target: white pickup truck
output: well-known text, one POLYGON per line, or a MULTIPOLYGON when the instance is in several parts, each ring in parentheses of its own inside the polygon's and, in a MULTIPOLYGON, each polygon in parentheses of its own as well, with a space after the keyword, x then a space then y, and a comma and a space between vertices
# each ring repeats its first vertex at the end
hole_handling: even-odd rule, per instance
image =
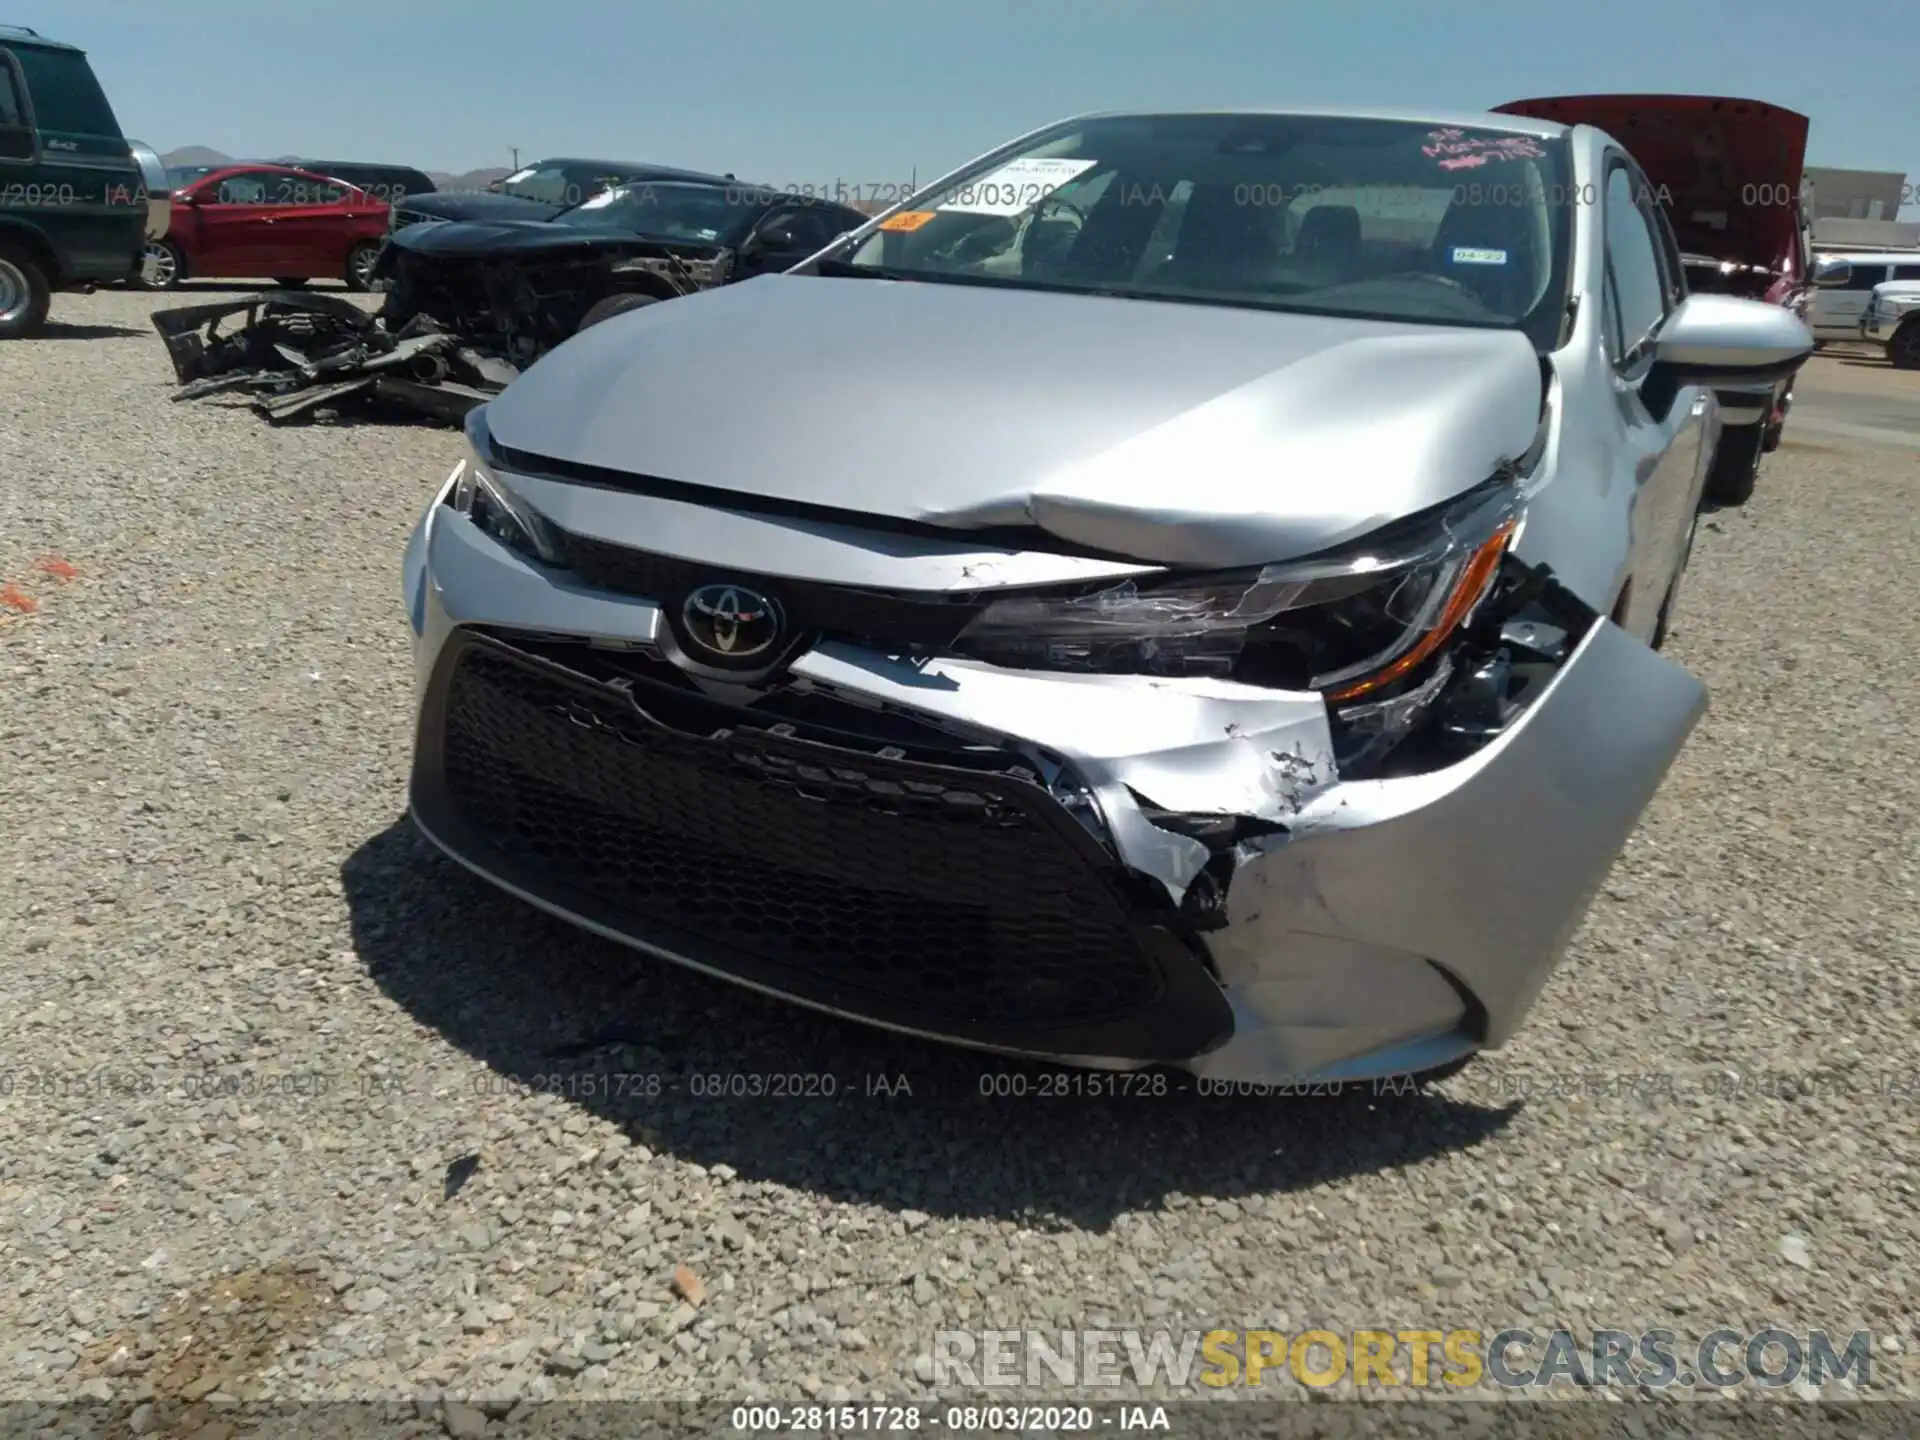
POLYGON ((1920 370, 1920 280, 1885 281, 1874 287, 1859 324, 1859 334, 1862 341, 1883 347, 1894 368, 1920 370))

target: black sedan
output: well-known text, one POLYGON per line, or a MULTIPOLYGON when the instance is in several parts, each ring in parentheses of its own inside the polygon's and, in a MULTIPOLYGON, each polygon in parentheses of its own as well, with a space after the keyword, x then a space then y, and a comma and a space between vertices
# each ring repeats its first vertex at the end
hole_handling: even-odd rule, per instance
POLYGON ((652 162, 559 158, 539 161, 476 191, 448 191, 405 197, 394 203, 392 229, 434 221, 499 220, 545 220, 621 184, 668 181, 731 182, 735 177, 660 165, 652 162))
POLYGON ((544 221, 511 219, 414 225, 394 232, 375 267, 374 280, 389 289, 382 319, 393 334, 423 317, 525 364, 586 326, 622 311, 796 265, 868 218, 847 206, 795 193, 729 181, 652 181, 609 189, 544 221))

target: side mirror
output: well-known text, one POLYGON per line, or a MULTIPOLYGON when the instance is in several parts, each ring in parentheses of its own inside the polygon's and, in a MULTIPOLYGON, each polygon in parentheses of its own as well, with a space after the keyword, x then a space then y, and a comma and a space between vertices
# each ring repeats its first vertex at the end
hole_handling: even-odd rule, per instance
POLYGON ((1814 264, 1812 278, 1814 285, 1820 287, 1828 287, 1844 285, 1851 279, 1851 264, 1847 260, 1831 257, 1818 257, 1814 264))
POLYGON ((1663 417, 1681 387, 1699 385, 1745 389, 1768 386, 1795 375, 1812 353, 1814 338, 1808 327, 1787 308, 1770 303, 1714 294, 1690 295, 1667 319, 1653 341, 1653 363, 1642 386, 1642 398, 1655 417, 1663 417))
POLYGON ((798 248, 798 240, 791 228, 775 227, 758 233, 756 248, 774 251, 792 250, 798 248))

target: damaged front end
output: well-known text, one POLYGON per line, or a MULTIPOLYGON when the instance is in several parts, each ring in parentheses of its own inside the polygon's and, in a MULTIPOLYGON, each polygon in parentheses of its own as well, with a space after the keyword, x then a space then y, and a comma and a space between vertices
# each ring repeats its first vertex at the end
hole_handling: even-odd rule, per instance
POLYGON ((1522 563, 1500 544, 1465 615, 1381 697, 1273 690, 1199 679, 1136 682, 1119 690, 1032 679, 1021 704, 1001 704, 997 677, 936 661, 895 682, 829 651, 802 658, 794 674, 842 698, 927 711, 1041 748, 1029 758, 1068 807, 1084 817, 1130 878, 1135 914, 1180 939, 1218 985, 1232 1018, 1223 1042, 1184 1063, 1199 1075, 1242 1082, 1361 1079, 1426 1071, 1504 1041, 1518 1026, 1706 703, 1700 683, 1590 608, 1542 567, 1522 563), (1133 710, 1129 724, 1101 712, 1133 710))
MULTIPOLYGON (((416 821, 450 855, 531 902, 640 948, 814 1007, 953 1042, 1116 1069, 1170 1062, 1212 1078, 1257 1083, 1399 1075, 1439 1066, 1513 1034, 1706 703, 1701 685, 1514 552, 1523 519, 1511 474, 1341 553, 1227 576, 1153 572, 1074 587, 922 597, 772 577, 730 576, 791 621, 794 644, 756 673, 687 665, 686 603, 713 571, 568 531, 562 485, 489 466, 455 477, 416 533, 406 568, 423 703, 411 796, 416 821)), ((674 502, 629 497, 634 525, 671 524, 674 502)))
POLYGON ((705 247, 627 242, 564 247, 440 252, 413 248, 403 236, 383 253, 374 278, 388 285, 381 323, 397 331, 421 315, 484 344, 523 368, 573 335, 594 306, 612 295, 632 293, 663 299, 679 297, 723 281, 728 257, 705 247))
MULTIPOLYGON (((1146 685, 1216 718, 1216 736, 1202 741, 1182 725, 1105 754, 1058 724, 1048 727, 1058 763, 1085 782, 1109 844, 1220 984, 1234 1018, 1230 1039, 1189 1067, 1214 1078, 1269 1082, 1275 1077, 1356 1078, 1427 1070, 1506 1039, 1520 1022, 1705 704, 1704 688, 1510 549, 1519 518, 1511 485, 1500 480, 1443 512, 1339 558, 1267 570, 1231 597, 1119 586, 1089 598, 1071 623, 1054 623, 1028 662, 1114 665, 1116 644, 1139 647, 1118 668, 1173 677, 1146 685), (1244 630, 1195 623, 1200 616, 1253 621, 1244 630)), ((964 681, 950 713, 1034 735, 1032 718, 981 714, 964 681)), ((1145 695, 1081 692, 1092 702, 1134 706, 1145 695)), ((1010 665, 1020 654, 976 641, 1010 665)))
POLYGON ((516 378, 517 368, 470 345, 424 316, 393 333, 352 302, 316 293, 293 293, 241 301, 159 310, 150 317, 168 351, 180 388, 172 398, 178 402, 221 393, 249 393, 255 409, 272 423, 282 424, 353 405, 402 411, 453 424, 516 378))

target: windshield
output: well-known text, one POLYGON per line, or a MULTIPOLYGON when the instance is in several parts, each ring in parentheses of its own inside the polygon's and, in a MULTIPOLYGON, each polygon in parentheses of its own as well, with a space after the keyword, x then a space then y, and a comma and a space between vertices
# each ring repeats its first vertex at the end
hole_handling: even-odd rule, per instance
POLYGON ((559 206, 574 206, 602 191, 620 176, 597 174, 579 165, 546 164, 526 167, 504 178, 500 183, 501 191, 511 196, 559 206))
POLYGON ((647 183, 621 187, 603 192, 554 217, 555 222, 598 231, 626 231, 654 238, 729 245, 737 234, 745 229, 759 208, 757 195, 749 188, 647 183))
POLYGON ((582 197, 571 183, 565 168, 558 166, 529 166, 504 178, 500 187, 504 193, 520 198, 551 204, 569 205, 577 203, 582 197))
POLYGON ((169 185, 175 189, 183 188, 223 167, 212 165, 198 165, 194 166, 167 166, 166 173, 169 185))
POLYGON ((1070 123, 927 192, 825 263, 831 270, 1283 309, 1429 323, 1526 328, 1543 350, 1554 345, 1564 303, 1570 189, 1564 144, 1504 132, 1397 120, 1223 114, 1115 117, 1070 123))

